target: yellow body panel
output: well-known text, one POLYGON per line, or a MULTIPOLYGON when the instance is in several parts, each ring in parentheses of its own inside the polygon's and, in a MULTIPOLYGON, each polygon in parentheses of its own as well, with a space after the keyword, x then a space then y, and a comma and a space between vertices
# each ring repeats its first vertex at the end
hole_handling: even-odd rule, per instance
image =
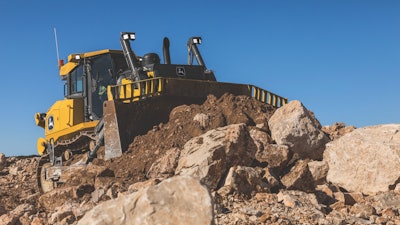
POLYGON ((56 142, 61 136, 67 138, 72 137, 77 134, 77 132, 85 130, 92 129, 97 125, 98 121, 84 122, 84 114, 83 99, 64 99, 56 102, 48 111, 46 116, 45 127, 45 136, 47 141, 52 139, 56 142))
POLYGON ((69 73, 77 66, 78 66, 78 63, 74 62, 67 62, 66 64, 60 67, 60 76, 65 76, 69 73))

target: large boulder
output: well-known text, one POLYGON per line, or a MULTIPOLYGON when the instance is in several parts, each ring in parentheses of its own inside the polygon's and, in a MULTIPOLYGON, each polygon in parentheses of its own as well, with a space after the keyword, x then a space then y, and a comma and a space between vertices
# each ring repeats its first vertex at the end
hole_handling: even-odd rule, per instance
POLYGON ((78 223, 78 225, 90 225, 94 224, 101 225, 112 225, 135 224, 149 225, 152 224, 169 224, 173 225, 186 224, 194 224, 205 225, 214 224, 213 217, 213 206, 211 197, 208 190, 205 186, 201 185, 199 181, 193 178, 185 176, 178 176, 166 180, 157 185, 146 188, 132 194, 107 201, 97 206, 87 213, 78 223))
POLYGON ((390 189, 394 189, 396 185, 400 180, 400 124, 389 124, 366 127, 357 129, 328 144, 324 154, 324 160, 329 164, 329 170, 327 176, 327 180, 350 191, 359 191, 365 194, 373 194, 382 191, 387 191, 390 189))
POLYGON ((269 126, 272 138, 280 145, 287 145, 292 152, 297 153, 300 157, 304 159, 308 158, 316 160, 322 159, 324 148, 325 150, 325 144, 331 140, 321 131, 321 125, 311 112, 306 109, 301 102, 294 100, 280 108, 273 114, 269 121, 269 126))
POLYGON ((211 189, 215 189, 220 181, 226 174, 230 167, 239 165, 244 166, 249 166, 253 161, 256 149, 255 145, 250 137, 245 124, 236 124, 211 130, 200 136, 193 138, 186 143, 181 153, 175 173, 178 175, 188 175, 196 178, 200 180, 211 189))

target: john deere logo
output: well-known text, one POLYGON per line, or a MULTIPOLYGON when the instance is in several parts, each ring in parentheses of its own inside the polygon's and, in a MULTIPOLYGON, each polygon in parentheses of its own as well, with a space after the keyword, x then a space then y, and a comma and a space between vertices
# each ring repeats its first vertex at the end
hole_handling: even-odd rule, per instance
POLYGON ((185 70, 185 68, 183 67, 176 67, 176 72, 178 76, 185 76, 186 75, 185 70))
POLYGON ((54 120, 53 116, 50 116, 48 119, 48 130, 52 130, 54 127, 54 120))

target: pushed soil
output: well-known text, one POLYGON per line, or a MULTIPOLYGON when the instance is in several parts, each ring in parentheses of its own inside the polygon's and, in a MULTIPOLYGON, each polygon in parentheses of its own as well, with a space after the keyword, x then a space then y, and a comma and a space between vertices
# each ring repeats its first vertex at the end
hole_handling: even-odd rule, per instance
POLYGON ((214 95, 209 95, 205 101, 201 104, 183 105, 176 107, 170 112, 168 122, 156 125, 144 135, 136 136, 133 141, 129 146, 123 157, 117 158, 109 161, 95 160, 99 165, 105 165, 114 171, 116 178, 121 178, 122 182, 133 183, 146 180, 146 173, 154 162, 165 154, 166 151, 172 148, 182 149, 185 143, 192 138, 200 135, 210 130, 232 124, 244 123, 250 127, 258 125, 262 128, 268 131, 267 122, 277 108, 264 104, 248 96, 235 96, 231 94, 226 94, 218 99, 214 95))

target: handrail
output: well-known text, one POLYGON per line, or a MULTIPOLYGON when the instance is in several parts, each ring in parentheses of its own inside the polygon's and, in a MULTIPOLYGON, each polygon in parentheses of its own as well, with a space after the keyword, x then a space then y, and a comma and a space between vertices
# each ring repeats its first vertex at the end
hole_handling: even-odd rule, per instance
MULTIPOLYGON (((168 81, 171 80, 178 80, 175 78, 170 78, 161 77, 157 78, 153 78, 134 82, 130 82, 122 84, 108 86, 108 100, 117 100, 125 102, 130 102, 137 101, 151 97, 159 96, 163 95, 167 91, 168 81)), ((247 90, 243 93, 259 101, 276 107, 280 107, 288 103, 288 99, 253 85, 233 84, 229 85, 237 85, 238 89, 247 86, 247 90)), ((195 82, 199 82, 199 86, 201 82, 207 82, 210 84, 219 84, 223 85, 225 83, 210 82, 206 81, 202 81, 192 80, 195 82)), ((211 90, 209 94, 213 94, 211 90)), ((177 88, 175 87, 169 87, 172 88, 177 88)))
POLYGON ((109 85, 107 88, 108 100, 118 100, 126 102, 131 102, 140 100, 149 97, 158 96, 162 94, 164 89, 165 83, 165 78, 152 78, 148 79, 134 82, 124 83, 126 84, 109 85))
POLYGON ((253 85, 249 85, 248 84, 251 95, 251 97, 255 98, 257 100, 267 104, 272 105, 276 107, 280 107, 288 103, 288 99, 280 96, 278 95, 253 85))

